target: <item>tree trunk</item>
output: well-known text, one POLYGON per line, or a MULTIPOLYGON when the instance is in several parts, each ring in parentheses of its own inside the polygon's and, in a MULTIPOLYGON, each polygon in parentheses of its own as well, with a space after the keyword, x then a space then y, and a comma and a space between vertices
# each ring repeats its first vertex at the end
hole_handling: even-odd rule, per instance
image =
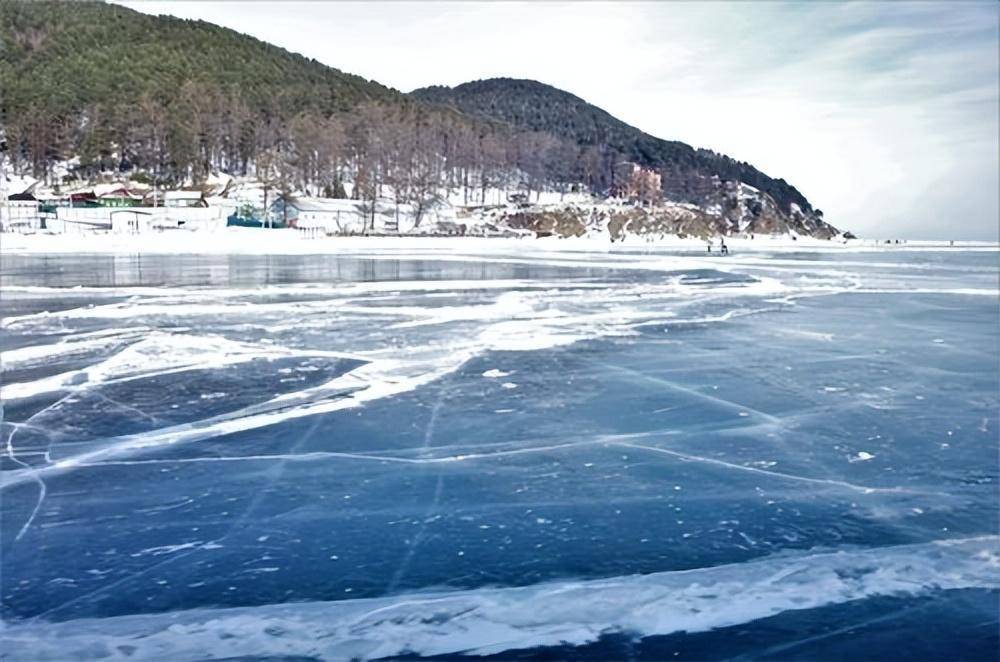
POLYGON ((268 203, 268 187, 265 182, 264 188, 263 209, 264 218, 261 219, 262 227, 265 227, 268 222, 269 224, 268 203))

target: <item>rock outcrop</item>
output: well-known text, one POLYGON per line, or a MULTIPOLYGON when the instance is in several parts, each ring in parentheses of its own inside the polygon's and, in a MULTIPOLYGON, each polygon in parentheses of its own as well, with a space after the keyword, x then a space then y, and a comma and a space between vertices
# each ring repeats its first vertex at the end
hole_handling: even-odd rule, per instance
POLYGON ((486 223, 482 225, 498 233, 532 234, 537 237, 559 237, 606 236, 612 243, 631 237, 643 237, 653 240, 670 236, 707 239, 723 236, 781 235, 829 239, 841 234, 837 229, 823 221, 821 211, 804 213, 794 205, 790 213, 783 213, 771 197, 746 185, 740 184, 722 190, 711 205, 703 207, 685 203, 665 203, 647 206, 618 202, 597 202, 589 204, 522 205, 479 209, 476 213, 486 223))

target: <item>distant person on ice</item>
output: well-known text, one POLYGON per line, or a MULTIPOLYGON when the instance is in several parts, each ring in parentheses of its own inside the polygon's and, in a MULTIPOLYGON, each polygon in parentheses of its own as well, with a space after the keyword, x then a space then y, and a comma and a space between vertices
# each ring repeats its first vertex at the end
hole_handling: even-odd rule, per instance
POLYGON ((723 238, 720 238, 720 251, 722 255, 728 255, 729 251, 727 246, 725 243, 723 238))

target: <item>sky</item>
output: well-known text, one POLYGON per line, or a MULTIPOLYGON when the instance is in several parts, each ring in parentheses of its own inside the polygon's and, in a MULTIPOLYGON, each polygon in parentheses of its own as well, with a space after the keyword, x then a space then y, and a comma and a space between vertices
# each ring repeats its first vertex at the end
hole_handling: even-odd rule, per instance
POLYGON ((722 152, 794 184, 835 226, 871 237, 1000 240, 1000 106, 1000 3, 992 2, 813 2, 614 2, 610 3, 411 2, 120 2, 142 12, 200 19, 236 30, 405 92, 431 84, 455 85, 472 80, 502 76, 534 79, 569 91, 652 135, 722 152))

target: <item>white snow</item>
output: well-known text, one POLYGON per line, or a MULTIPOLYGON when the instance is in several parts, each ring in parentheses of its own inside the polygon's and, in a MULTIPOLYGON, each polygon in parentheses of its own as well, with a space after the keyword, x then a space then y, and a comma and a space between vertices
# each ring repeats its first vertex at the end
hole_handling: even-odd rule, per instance
POLYGON ((789 554, 740 563, 673 572, 547 583, 515 588, 485 588, 376 598, 185 611, 57 622, 30 621, 2 628, 0 636, 7 660, 40 662, 65 659, 158 660, 228 659, 248 656, 332 659, 374 659, 405 654, 429 656, 458 654, 486 655, 541 646, 582 645, 612 631, 644 636, 703 631, 742 624, 791 610, 814 609, 880 595, 919 595, 933 591, 975 588, 996 590, 1000 585, 999 537, 987 536, 901 546, 822 553, 789 554))
MULTIPOLYGON (((181 230, 121 235, 105 233, 65 234, 4 234, 1 239, 5 254, 23 253, 180 254, 301 254, 409 251, 424 249, 438 253, 438 259, 454 252, 472 254, 519 253, 527 250, 565 253, 613 253, 632 248, 679 251, 701 254, 706 253, 704 240, 690 238, 667 237, 652 239, 632 236, 613 244, 605 237, 555 238, 510 238, 402 236, 329 236, 309 237, 296 230, 239 228, 229 227, 210 232, 181 230)), ((725 239, 732 254, 791 251, 880 252, 951 249, 949 242, 915 241, 898 245, 885 245, 871 240, 841 241, 806 238, 772 237, 743 238, 733 237, 725 239)), ((984 242, 955 242, 954 248, 964 250, 1000 251, 1000 244, 984 242)), ((727 258, 715 255, 713 266, 725 266, 727 258)))

